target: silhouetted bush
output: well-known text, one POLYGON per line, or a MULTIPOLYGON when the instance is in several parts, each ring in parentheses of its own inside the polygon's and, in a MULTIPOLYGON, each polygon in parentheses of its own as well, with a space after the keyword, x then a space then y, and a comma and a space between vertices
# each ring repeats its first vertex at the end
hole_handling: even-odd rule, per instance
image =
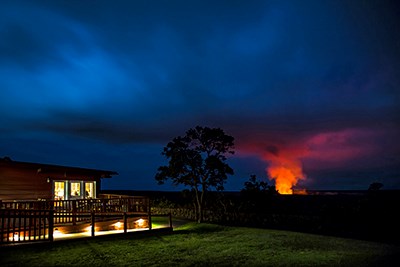
MULTIPOLYGON (((399 242, 400 238, 400 220, 397 215, 397 203, 400 203, 400 197, 399 192, 388 192, 380 191, 373 194, 345 195, 285 195, 263 194, 250 196, 239 192, 230 193, 210 192, 204 214, 204 221, 228 225, 259 227, 290 230, 358 238, 389 242, 399 242)), ((153 205, 153 212, 165 213, 170 212, 177 217, 192 219, 196 218, 195 209, 186 203, 169 202, 165 200, 153 205)), ((186 194, 186 198, 191 197, 186 194)))

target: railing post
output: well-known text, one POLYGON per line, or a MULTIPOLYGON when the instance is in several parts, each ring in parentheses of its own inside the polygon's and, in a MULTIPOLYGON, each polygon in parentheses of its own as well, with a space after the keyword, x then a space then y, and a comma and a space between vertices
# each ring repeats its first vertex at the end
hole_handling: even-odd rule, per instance
POLYGON ((49 241, 53 241, 54 239, 53 235, 54 227, 54 210, 51 209, 47 212, 49 212, 49 226, 48 233, 49 241))
POLYGON ((95 235, 95 212, 93 212, 95 211, 91 212, 91 227, 92 225, 91 230, 91 236, 94 237, 95 235))
POLYGON ((124 233, 127 233, 128 225, 127 213, 125 211, 124 214, 124 219, 123 217, 124 223, 124 233))
POLYGON ((150 200, 148 197, 147 200, 148 206, 147 204, 148 210, 148 218, 149 230, 152 230, 152 225, 151 210, 150 200))
POLYGON ((77 200, 73 200, 72 205, 72 224, 75 225, 76 225, 76 221, 78 220, 76 220, 77 210, 77 200))
POLYGON ((1 223, 0 228, 0 237, 1 235, 0 243, 3 243, 4 240, 2 239, 4 238, 6 223, 5 225, 6 217, 6 210, 0 209, 1 218, 0 219, 1 223))
POLYGON ((102 206, 102 212, 106 212, 106 205, 107 199, 102 199, 102 204, 103 208, 102 206))

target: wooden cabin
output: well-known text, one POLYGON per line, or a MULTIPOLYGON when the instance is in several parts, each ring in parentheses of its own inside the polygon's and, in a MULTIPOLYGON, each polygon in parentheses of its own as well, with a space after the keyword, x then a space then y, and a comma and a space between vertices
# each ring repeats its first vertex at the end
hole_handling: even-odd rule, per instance
POLYGON ((67 200, 90 199, 95 199, 100 191, 101 185, 101 179, 106 178, 110 178, 114 175, 118 175, 117 172, 111 171, 65 166, 26 162, 14 161, 7 157, 0 159, 0 201, 21 200, 67 200))
MULTIPOLYGON (((152 229, 150 199, 145 196, 127 196, 111 194, 100 194, 101 182, 102 178, 110 178, 119 173, 112 171, 36 163, 14 161, 9 158, 0 158, 0 245, 18 242, 50 241, 60 238, 75 238, 71 234, 90 232, 92 237, 97 232, 121 231, 125 233, 139 229, 152 229)), ((165 214, 169 219, 169 229, 172 229, 171 214, 165 214)))

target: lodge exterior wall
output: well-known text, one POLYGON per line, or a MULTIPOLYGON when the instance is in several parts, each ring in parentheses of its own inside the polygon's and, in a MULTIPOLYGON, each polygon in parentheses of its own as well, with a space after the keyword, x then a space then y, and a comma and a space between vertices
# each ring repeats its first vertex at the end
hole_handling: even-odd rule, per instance
POLYGON ((52 184, 47 182, 47 178, 43 174, 37 173, 37 171, 30 169, 17 169, 1 166, 0 169, 0 200, 27 200, 48 199, 52 199, 52 184))

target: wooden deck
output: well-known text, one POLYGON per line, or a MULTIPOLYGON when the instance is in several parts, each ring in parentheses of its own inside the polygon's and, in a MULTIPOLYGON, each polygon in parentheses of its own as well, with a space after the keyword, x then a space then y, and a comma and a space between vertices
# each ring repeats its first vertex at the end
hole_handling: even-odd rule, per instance
POLYGON ((57 236, 75 233, 90 233, 91 236, 95 236, 96 232, 107 231, 120 231, 126 233, 130 230, 137 229, 146 229, 151 230, 151 211, 150 202, 148 197, 137 197, 125 196, 107 195, 102 198, 92 199, 62 200, 24 201, 0 201, 0 244, 20 242, 45 241, 53 241, 55 235, 57 236))

